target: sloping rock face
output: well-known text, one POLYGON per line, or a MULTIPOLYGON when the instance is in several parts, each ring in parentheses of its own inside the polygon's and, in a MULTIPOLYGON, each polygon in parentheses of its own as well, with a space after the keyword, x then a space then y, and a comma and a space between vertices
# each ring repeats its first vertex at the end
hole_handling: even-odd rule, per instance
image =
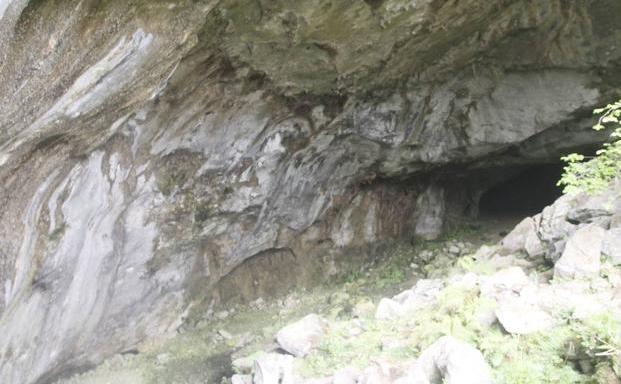
POLYGON ((568 149, 601 140, 588 132, 590 108, 617 96, 621 5, 614 0, 592 2, 546 1, 408 1, 402 0, 339 2, 320 0, 298 2, 250 0, 146 1, 106 1, 0 0, 0 355, 0 381, 8 383, 47 383, 62 375, 97 364, 111 354, 134 348, 139 342, 173 332, 191 308, 230 294, 217 287, 252 259, 273 257, 294 266, 316 263, 323 267, 320 277, 329 277, 347 251, 376 241, 419 233, 427 237, 438 231, 449 208, 458 214, 476 205, 482 186, 468 171, 486 166, 544 161, 568 149), (451 170, 458 168, 462 179, 451 177, 451 170))

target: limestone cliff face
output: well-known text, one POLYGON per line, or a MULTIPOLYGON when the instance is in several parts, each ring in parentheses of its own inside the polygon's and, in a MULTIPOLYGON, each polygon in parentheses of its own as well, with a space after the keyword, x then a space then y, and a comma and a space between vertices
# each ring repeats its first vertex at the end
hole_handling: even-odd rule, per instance
POLYGON ((301 2, 252 0, 120 1, 0 0, 0 296, 0 383, 46 383, 75 369, 89 368, 111 354, 134 348, 139 342, 173 332, 188 313, 229 298, 253 294, 240 280, 253 278, 252 265, 275 269, 275 274, 299 273, 301 281, 330 276, 350 250, 390 238, 418 235, 432 237, 441 231, 447 209, 456 215, 476 208, 477 198, 485 185, 473 175, 485 166, 547 161, 572 148, 602 140, 589 132, 590 108, 618 96, 621 6, 616 0, 580 1, 309 0, 301 2))

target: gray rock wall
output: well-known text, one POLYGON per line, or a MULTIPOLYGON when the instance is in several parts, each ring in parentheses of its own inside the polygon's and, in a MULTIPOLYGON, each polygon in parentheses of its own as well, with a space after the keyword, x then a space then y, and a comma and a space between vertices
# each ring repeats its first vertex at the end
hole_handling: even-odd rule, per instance
MULTIPOLYGON (((224 280, 231 291, 244 283, 226 277, 254 257, 276 255, 303 267, 319 259, 322 269, 308 279, 324 279, 336 271, 347 250, 383 240, 428 232, 441 230, 445 211, 428 205, 459 194, 439 192, 454 166, 467 170, 557 158, 564 150, 602 140, 588 133, 590 108, 617 95, 617 65, 621 49, 611 44, 621 33, 612 15, 621 13, 616 1, 579 2, 475 1, 399 1, 340 3, 319 0, 303 3, 227 1, 130 2, 0 0, 0 323, 0 382, 41 384, 76 369, 92 366, 111 354, 136 347, 141 341, 173 333, 187 313, 208 301, 224 299, 219 283, 224 280)), ((477 193, 477 186, 464 186, 464 193, 477 193)))

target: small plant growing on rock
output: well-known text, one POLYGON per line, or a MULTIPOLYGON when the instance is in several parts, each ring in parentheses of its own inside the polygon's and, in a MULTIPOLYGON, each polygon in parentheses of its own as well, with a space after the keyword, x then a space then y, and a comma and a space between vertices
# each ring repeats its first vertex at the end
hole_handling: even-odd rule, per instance
POLYGON ((621 101, 617 101, 616 103, 610 104, 603 108, 597 109, 593 112, 600 115, 598 122, 593 128, 598 131, 605 129, 608 124, 614 127, 610 137, 610 142, 603 144, 603 147, 596 152, 595 156, 589 157, 581 154, 573 153, 561 158, 567 164, 558 185, 563 187, 563 193, 570 193, 584 191, 591 193, 596 193, 604 189, 616 178, 621 174, 621 125, 619 120, 621 117, 621 101))

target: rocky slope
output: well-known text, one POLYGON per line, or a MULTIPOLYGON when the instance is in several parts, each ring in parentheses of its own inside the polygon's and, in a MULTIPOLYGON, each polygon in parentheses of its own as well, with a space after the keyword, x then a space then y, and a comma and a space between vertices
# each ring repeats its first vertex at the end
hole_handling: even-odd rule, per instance
POLYGON ((187 383, 220 382, 223 376, 233 384, 260 383, 354 384, 358 383, 477 384, 571 383, 616 384, 621 382, 621 266, 618 230, 621 212, 620 185, 599 196, 565 196, 536 216, 526 219, 501 241, 479 247, 453 238, 468 238, 477 244, 495 232, 487 230, 455 234, 440 240, 414 246, 406 245, 363 267, 362 273, 350 276, 344 282, 308 291, 296 291, 279 300, 261 298, 246 306, 235 306, 187 329, 173 341, 145 348, 140 355, 117 356, 95 370, 62 382, 66 384, 101 384, 113 378, 116 382, 149 383, 187 383), (563 239, 548 247, 550 238, 563 239))
POLYGON ((578 383, 614 384, 621 382, 621 239, 618 233, 621 215, 621 183, 596 196, 581 195, 565 196, 536 216, 526 219, 496 246, 484 246, 471 255, 450 242, 440 252, 452 259, 441 271, 442 278, 418 280, 414 286, 391 298, 383 298, 371 315, 360 302, 351 313, 329 321, 315 314, 309 315, 279 330, 275 336, 278 348, 232 361, 237 372, 231 383, 352 383, 414 383, 418 384, 447 383, 457 384, 578 383))
POLYGON ((318 0, 297 3, 234 0, 162 1, 106 1, 0 0, 0 381, 11 383, 45 383, 97 364, 115 353, 135 349, 140 343, 174 332, 187 317, 229 300, 251 300, 263 294, 329 279, 346 264, 369 255, 368 244, 400 237, 436 238, 446 226, 448 217, 476 214, 481 193, 513 171, 509 166, 547 162, 570 149, 601 141, 588 130, 590 109, 618 95, 621 28, 617 22, 621 7, 615 0, 591 2, 543 1, 359 1, 347 3, 318 0))

